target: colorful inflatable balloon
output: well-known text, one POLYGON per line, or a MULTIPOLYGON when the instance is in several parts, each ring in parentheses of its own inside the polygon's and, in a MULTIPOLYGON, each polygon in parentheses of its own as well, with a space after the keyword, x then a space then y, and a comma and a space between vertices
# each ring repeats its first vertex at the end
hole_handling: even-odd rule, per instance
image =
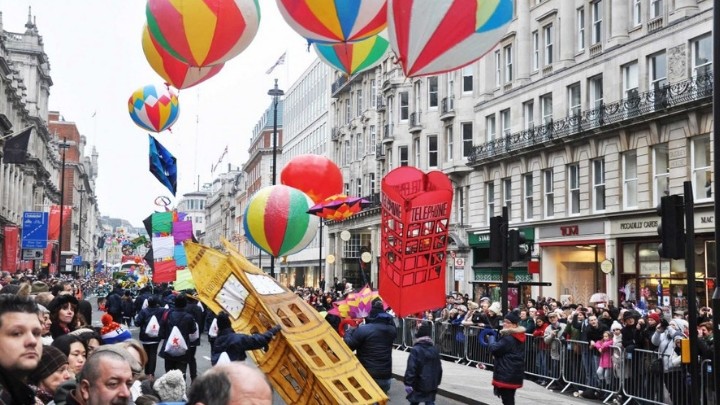
POLYGON ((378 34, 387 26, 387 4, 385 0, 277 0, 278 8, 288 24, 298 33, 312 43, 317 42, 325 43, 358 41, 378 34))
POLYGON ((507 27, 513 16, 513 0, 435 0, 431 1, 413 0, 388 0, 388 28, 391 46, 403 68, 405 75, 409 77, 431 75, 457 69, 478 60, 495 45, 506 33, 507 27))
POLYGON ((142 39, 142 47, 146 58, 153 70, 165 80, 170 85, 178 89, 183 89, 191 87, 208 79, 218 73, 225 64, 220 64, 208 67, 192 67, 174 57, 158 44, 156 40, 152 38, 146 24, 143 28, 142 39))
POLYGON ((194 67, 205 67, 226 62, 241 52, 251 43, 257 32, 260 19, 260 10, 257 0, 214 0, 210 1, 192 0, 148 0, 146 11, 148 27, 153 38, 174 57, 194 67))
POLYGON ((314 44, 315 50, 320 59, 332 67, 348 75, 352 75, 363 71, 373 67, 380 63, 389 46, 388 40, 378 35, 376 35, 364 40, 352 43, 314 44))
POLYGON ((320 155, 309 155, 299 155, 289 161, 281 172, 280 179, 282 184, 299 189, 310 197, 314 203, 318 203, 335 194, 340 194, 343 190, 343 181, 342 174, 338 166, 328 158, 320 155))
POLYGON ((130 116, 137 125, 146 130, 154 132, 160 132, 172 126, 177 119, 179 114, 179 104, 177 96, 169 89, 165 86, 146 85, 134 91, 128 101, 128 107, 130 116))
POLYGON ((245 234, 249 241, 262 250, 275 257, 283 256, 295 253, 306 247, 312 240, 316 234, 319 221, 318 217, 306 213, 313 204, 312 200, 303 192, 295 188, 283 185, 276 185, 263 188, 253 195, 248 203, 243 220, 245 234))

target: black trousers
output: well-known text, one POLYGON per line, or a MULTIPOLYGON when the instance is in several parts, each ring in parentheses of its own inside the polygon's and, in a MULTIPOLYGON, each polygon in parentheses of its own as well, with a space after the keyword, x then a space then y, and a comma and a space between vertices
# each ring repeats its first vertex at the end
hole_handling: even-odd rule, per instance
POLYGON ((143 344, 143 347, 148 356, 148 360, 144 370, 146 375, 150 376, 150 374, 154 376, 156 368, 159 343, 153 344, 143 344))
POLYGON ((503 405, 515 405, 515 397, 516 389, 499 388, 495 387, 494 390, 495 395, 501 398, 503 405))
POLYGON ((197 376, 197 367, 196 354, 197 346, 192 346, 188 348, 186 355, 187 355, 187 363, 188 365, 190 378, 194 381, 197 376))
POLYGON ((178 358, 173 358, 168 355, 165 359, 165 372, 169 372, 171 370, 180 370, 183 374, 183 380, 185 377, 185 371, 187 367, 187 361, 186 357, 178 358))

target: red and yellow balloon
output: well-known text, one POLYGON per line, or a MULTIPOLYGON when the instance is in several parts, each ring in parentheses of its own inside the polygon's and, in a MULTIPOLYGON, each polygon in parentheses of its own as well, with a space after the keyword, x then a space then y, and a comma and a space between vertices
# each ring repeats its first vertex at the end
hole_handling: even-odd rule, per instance
POLYGON ((257 0, 148 0, 146 10, 148 28, 153 38, 157 40, 158 44, 175 58, 193 67, 206 67, 226 62, 247 48, 257 33, 260 19, 260 8, 257 0))
POLYGON ((310 197, 314 203, 320 202, 331 196, 341 193, 343 188, 343 181, 342 174, 338 166, 331 160, 324 156, 308 154, 306 155, 300 155, 290 160, 281 172, 281 183, 288 186, 293 187, 302 191, 310 197))
POLYGON ((175 58, 161 46, 151 35, 147 25, 143 26, 142 41, 142 47, 146 58, 152 69, 166 81, 170 85, 178 89, 183 89, 191 87, 204 81, 216 75, 222 68, 225 64, 220 64, 207 67, 193 67, 175 58))

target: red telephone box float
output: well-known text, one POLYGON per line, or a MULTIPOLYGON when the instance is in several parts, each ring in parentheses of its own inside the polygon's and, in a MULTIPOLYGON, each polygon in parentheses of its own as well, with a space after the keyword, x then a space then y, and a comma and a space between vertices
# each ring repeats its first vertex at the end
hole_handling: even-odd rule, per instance
POLYGON ((382 201, 381 254, 379 276, 379 293, 398 316, 402 317, 426 310, 445 306, 445 271, 447 256, 448 231, 453 195, 452 184, 445 173, 433 171, 426 174, 416 168, 407 166, 394 169, 382 179, 382 201))

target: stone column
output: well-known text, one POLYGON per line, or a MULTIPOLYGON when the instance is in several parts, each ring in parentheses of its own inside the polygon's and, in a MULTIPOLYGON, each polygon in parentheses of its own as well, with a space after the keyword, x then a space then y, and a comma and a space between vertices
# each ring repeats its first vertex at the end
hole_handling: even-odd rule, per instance
POLYGON ((608 14, 604 12, 603 23, 607 28, 607 25, 611 25, 611 32, 610 41, 612 45, 617 45, 623 43, 628 40, 628 24, 629 4, 627 0, 612 0, 611 9, 611 19, 609 20, 606 18, 608 14))
POLYGON ((669 17, 669 22, 671 22, 691 16, 697 13, 698 9, 697 0, 675 0, 675 5, 674 10, 670 10, 669 17))
POLYGON ((564 4, 559 7, 559 18, 560 40, 558 41, 560 46, 560 62, 574 62, 575 45, 575 37, 574 33, 575 21, 575 8, 570 4, 564 4))
POLYGON ((530 23, 529 2, 520 0, 517 4, 517 50, 516 54, 517 66, 517 83, 522 84, 528 82, 530 77, 532 58, 530 23))

